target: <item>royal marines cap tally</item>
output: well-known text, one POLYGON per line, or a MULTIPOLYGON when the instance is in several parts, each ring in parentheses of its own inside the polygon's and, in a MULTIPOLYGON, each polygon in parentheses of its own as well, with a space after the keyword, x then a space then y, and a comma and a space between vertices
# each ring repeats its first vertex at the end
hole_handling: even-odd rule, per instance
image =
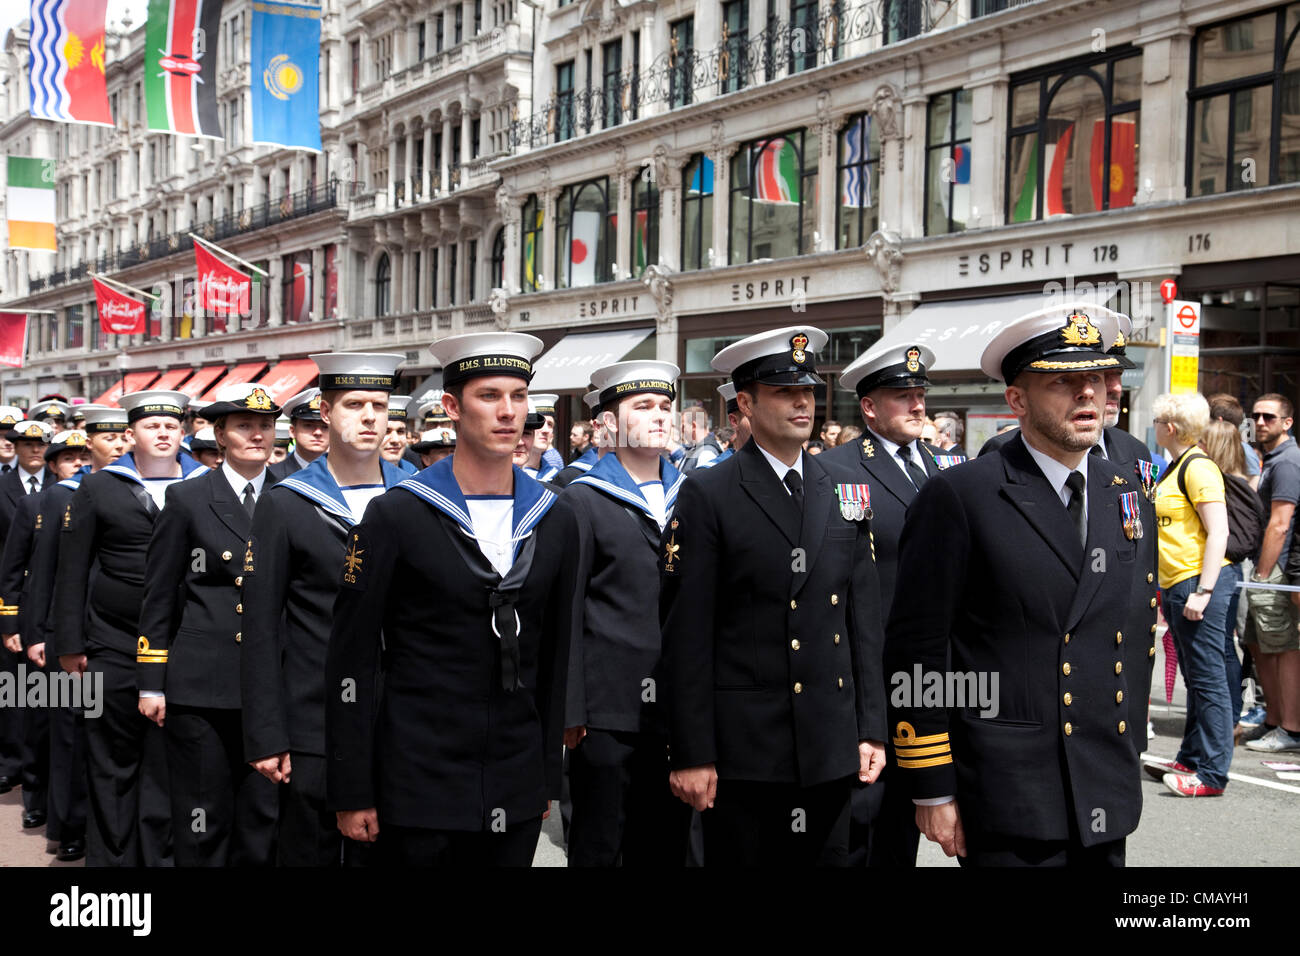
POLYGON ((20 421, 9 430, 5 436, 11 441, 25 440, 38 441, 45 445, 50 441, 54 433, 53 427, 45 421, 20 421))
POLYGON ((1041 309, 1017 318, 1001 331, 985 349, 981 358, 981 369, 990 377, 1010 384, 1022 372, 1050 373, 1117 370, 1124 368, 1119 356, 1107 354, 1106 349, 1116 341, 1118 330, 1117 313, 1090 302, 1070 302, 1041 309))
POLYGON ((430 345, 430 350, 443 369, 443 389, 462 383, 474 377, 504 375, 512 375, 530 383, 533 376, 533 361, 543 350, 543 342, 534 336, 521 333, 472 333, 445 338, 430 345))
POLYGON ((661 394, 673 400, 676 396, 675 384, 681 370, 675 364, 657 361, 626 361, 611 364, 593 372, 591 384, 597 396, 597 407, 603 408, 625 396, 646 393, 661 394))
POLYGON ((45 452, 45 461, 50 462, 60 453, 67 450, 85 451, 87 447, 87 436, 85 432, 80 430, 67 430, 53 437, 45 452))
POLYGON ((780 386, 785 385, 824 385, 824 380, 817 375, 813 354, 824 348, 828 340, 828 334, 812 326, 795 326, 759 333, 736 342, 720 351, 712 361, 713 369, 730 375, 733 382, 739 389, 752 383, 780 386))
POLYGON ((209 421, 215 421, 225 415, 236 413, 247 413, 278 416, 281 412, 281 407, 275 403, 264 386, 254 383, 239 383, 222 387, 217 390, 212 403, 200 409, 200 416, 209 421))
POLYGON ((281 418, 276 420, 275 429, 275 436, 274 441, 275 447, 288 449, 293 442, 290 426, 290 420, 286 418, 281 418))
POLYGON ((42 421, 50 419, 61 419, 66 420, 71 410, 71 406, 65 402, 55 399, 46 399, 38 402, 29 409, 28 417, 33 420, 42 421))
POLYGON ((928 388, 931 384, 926 372, 935 364, 935 354, 927 347, 916 343, 879 348, 870 348, 846 367, 840 376, 841 386, 855 391, 860 398, 878 387, 905 389, 920 387, 928 388))
POLYGON ((215 438, 215 429, 209 426, 197 431, 191 440, 190 447, 191 454, 196 454, 202 451, 218 451, 219 447, 215 438))
POLYGON ((371 390, 394 391, 397 382, 396 369, 405 359, 404 355, 385 353, 318 353, 309 356, 316 364, 319 371, 318 384, 321 391, 340 390, 371 390))
POLYGON ((408 418, 408 412, 409 406, 413 399, 411 396, 390 396, 388 407, 388 418, 390 422, 406 422, 408 418))
POLYGON ((320 388, 314 387, 305 390, 293 396, 284 403, 282 407, 284 412, 290 420, 303 420, 320 421, 320 388))
POLYGON ((102 433, 122 432, 128 426, 128 418, 125 409, 115 407, 95 405, 84 405, 85 421, 85 431, 90 435, 102 433))
POLYGON ((190 397, 183 392, 155 390, 130 393, 120 397, 119 404, 126 411, 129 423, 133 424, 143 418, 157 415, 161 415, 183 419, 185 412, 185 408, 190 402, 190 397))

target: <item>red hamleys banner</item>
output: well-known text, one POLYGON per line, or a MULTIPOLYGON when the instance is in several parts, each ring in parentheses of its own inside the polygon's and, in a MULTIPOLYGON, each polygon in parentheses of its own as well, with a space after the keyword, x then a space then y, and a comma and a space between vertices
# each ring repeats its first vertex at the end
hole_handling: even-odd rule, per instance
POLYGON ((212 315, 228 317, 239 317, 251 314, 251 277, 228 266, 196 242, 195 251, 198 274, 199 302, 204 311, 212 315))
POLYGON ((0 312, 0 365, 22 368, 24 359, 28 317, 26 313, 18 312, 0 312))
POLYGON ((125 334, 137 334, 146 332, 146 305, 108 286, 97 279, 91 279, 95 290, 100 329, 106 333, 125 334))

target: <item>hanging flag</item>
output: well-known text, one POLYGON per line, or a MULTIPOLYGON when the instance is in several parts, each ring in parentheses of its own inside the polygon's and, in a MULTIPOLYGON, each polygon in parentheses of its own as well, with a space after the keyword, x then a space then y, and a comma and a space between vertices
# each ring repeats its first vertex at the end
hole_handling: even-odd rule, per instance
POLYGON ((964 143, 954 146, 952 155, 953 163, 953 180, 956 185, 968 185, 970 181, 970 167, 971 147, 969 143, 964 143))
POLYGON ((286 321, 292 323, 305 323, 311 321, 312 285, 310 256, 308 252, 305 259, 296 259, 293 264, 290 308, 285 317, 286 321))
POLYGON ((789 139, 779 138, 768 142, 763 146, 754 171, 754 196, 756 201, 787 204, 798 204, 800 199, 798 157, 794 144, 789 139))
POLYGON ((146 304, 112 288, 98 279, 92 278, 100 327, 103 332, 118 334, 138 334, 146 331, 146 304))
POLYGON ((696 167, 689 186, 689 193, 696 195, 712 195, 714 191, 714 165, 712 159, 707 156, 702 156, 700 162, 696 167))
POLYGON ((321 7, 275 2, 254 3, 251 29, 252 99, 253 141, 283 147, 321 151, 318 95, 321 7))
MULTIPOLYGON (((1111 121, 1111 160, 1109 170, 1109 208, 1121 208, 1133 205, 1136 188, 1136 123, 1129 119, 1116 118, 1111 121)), ((1094 125, 1090 154, 1091 184, 1095 210, 1103 209, 1102 182, 1102 172, 1104 164, 1104 136, 1106 119, 1096 119, 1094 125)))
MULTIPOLYGON (((1045 163, 1048 173, 1046 182, 1045 205, 1047 216, 1072 212, 1067 206, 1064 196, 1064 190, 1067 184, 1066 167, 1071 158, 1071 147, 1075 126, 1073 122, 1064 128, 1055 144, 1047 143, 1045 163)), ((1072 201, 1075 193, 1071 190, 1072 201)), ((1075 206, 1073 200, 1070 205, 1075 206)))
POLYGON ((844 188, 841 202, 843 207, 866 208, 872 205, 870 174, 870 167, 866 165, 871 161, 869 141, 870 133, 870 116, 862 115, 851 124, 845 132, 845 165, 844 188))
POLYGON ((220 27, 222 0, 149 0, 144 53, 145 89, 149 131, 215 138, 222 138, 218 115, 216 72, 216 45, 220 27))
POLYGON ((24 363, 26 336, 28 317, 26 313, 18 312, 0 312, 0 365, 15 367, 22 367, 24 363))
POLYGON ((1025 148, 1021 155, 1027 159, 1027 167, 1023 186, 1013 209, 1013 222, 1022 222, 1034 219, 1037 213, 1038 168, 1037 163, 1037 135, 1032 135, 1027 138, 1025 148))
POLYGON ((45 251, 56 251, 55 160, 10 156, 7 159, 7 212, 9 248, 45 251))
POLYGON ((237 318, 251 314, 251 277, 227 265, 207 250, 199 242, 194 243, 198 276, 198 304, 202 310, 216 317, 218 321, 213 326, 224 326, 224 320, 229 317, 237 318))
POLYGON ((597 248, 602 214, 591 211, 574 211, 570 241, 570 287, 594 285, 596 281, 597 248))
POLYGON ((542 234, 544 215, 542 209, 538 208, 536 212, 534 230, 529 230, 525 222, 524 249, 524 262, 525 284, 529 289, 537 289, 537 250, 536 246, 537 238, 542 234))
POLYGON ((640 277, 650 263, 649 236, 649 210, 643 209, 635 211, 633 226, 633 257, 634 261, 633 276, 640 277))
POLYGON ((38 119, 112 126, 105 74, 105 16, 107 0, 30 0, 29 75, 30 115, 38 119))

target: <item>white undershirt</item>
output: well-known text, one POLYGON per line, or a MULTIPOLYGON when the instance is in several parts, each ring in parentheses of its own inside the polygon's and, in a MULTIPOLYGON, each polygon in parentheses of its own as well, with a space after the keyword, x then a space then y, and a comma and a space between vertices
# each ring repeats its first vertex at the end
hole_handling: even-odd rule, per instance
POLYGON ((491 496, 483 497, 467 496, 466 501, 475 538, 481 551, 498 574, 505 578, 513 565, 514 551, 512 539, 514 496, 491 496))
POLYGON ((182 479, 178 477, 170 477, 166 478, 144 478, 144 486, 160 510, 165 507, 165 497, 167 488, 182 479))
POLYGON ((383 494, 387 490, 383 484, 364 485, 341 487, 340 490, 355 521, 361 521, 371 500, 383 494))
POLYGON ((638 486, 658 524, 661 530, 666 522, 665 495, 663 484, 658 479, 640 484, 638 486))

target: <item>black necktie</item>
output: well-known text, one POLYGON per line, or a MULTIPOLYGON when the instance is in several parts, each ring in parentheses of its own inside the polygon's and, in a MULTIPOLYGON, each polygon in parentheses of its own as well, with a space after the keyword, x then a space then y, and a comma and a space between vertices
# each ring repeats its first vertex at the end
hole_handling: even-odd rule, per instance
POLYGON ((38 482, 36 476, 31 476, 28 480, 28 488, 29 486, 28 494, 35 494, 38 490, 38 482))
POLYGON ((802 512, 804 498, 802 477, 792 468, 785 474, 784 483, 790 491, 791 497, 800 512, 802 512))
POLYGON ((253 485, 250 481, 244 489, 242 501, 245 508, 250 516, 254 514, 255 502, 256 499, 253 485))
POLYGON ((904 462, 908 474, 913 484, 919 491, 929 477, 924 470, 913 458, 910 446, 904 445, 899 447, 897 455, 904 462))
POLYGON ((12 470, 12 464, 4 464, 0 466, 0 473, 7 473, 12 470))
POLYGON ((1085 480, 1083 475, 1077 471, 1072 471, 1066 481, 1066 486, 1071 490, 1071 497, 1067 509, 1076 529, 1081 545, 1086 545, 1087 533, 1087 528, 1084 516, 1084 498, 1085 480))
POLYGON ((1094 456, 1105 457, 1102 447, 1100 442, 1090 449, 1089 454, 1094 456))

